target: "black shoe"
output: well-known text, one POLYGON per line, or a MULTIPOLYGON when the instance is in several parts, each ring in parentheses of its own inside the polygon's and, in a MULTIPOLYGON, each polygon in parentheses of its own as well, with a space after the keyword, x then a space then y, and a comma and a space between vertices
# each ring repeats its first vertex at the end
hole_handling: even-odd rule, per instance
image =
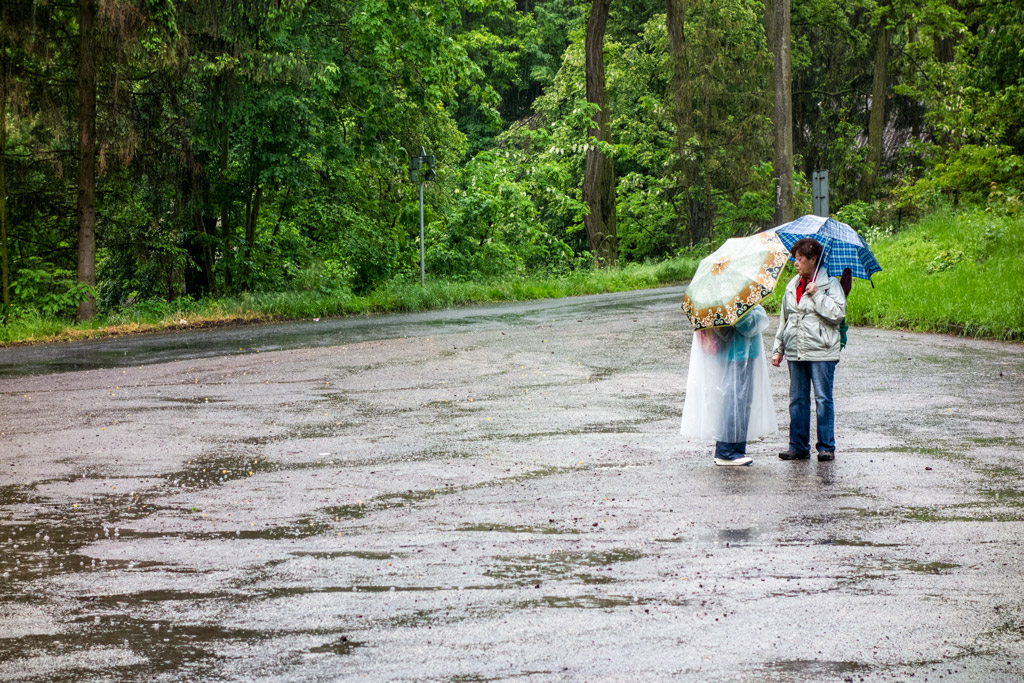
POLYGON ((835 457, 834 451, 819 451, 817 455, 817 461, 834 461, 835 457))
POLYGON ((795 453, 789 450, 778 453, 780 459, 785 460, 808 460, 810 457, 810 453, 802 454, 795 453))

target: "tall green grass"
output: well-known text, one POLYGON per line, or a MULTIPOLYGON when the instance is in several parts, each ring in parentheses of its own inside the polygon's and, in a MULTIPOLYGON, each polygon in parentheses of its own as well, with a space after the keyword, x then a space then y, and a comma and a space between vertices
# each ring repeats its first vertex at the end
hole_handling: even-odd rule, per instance
POLYGON ((946 210, 925 217, 913 226, 895 235, 879 238, 870 245, 883 270, 873 277, 874 289, 864 280, 856 280, 848 301, 848 322, 858 324, 1013 340, 1024 340, 1024 218, 994 215, 981 210, 957 213, 946 210))
POLYGON ((109 312, 88 323, 77 324, 32 313, 15 317, 8 326, 0 326, 0 344, 98 336, 180 327, 191 327, 250 321, 302 319, 372 313, 420 311, 481 303, 551 298, 647 288, 682 282, 693 277, 699 258, 677 258, 656 264, 630 264, 611 269, 578 271, 563 277, 535 276, 478 282, 428 280, 422 287, 418 280, 395 280, 361 297, 346 290, 331 292, 309 291, 243 294, 237 297, 196 301, 184 300, 172 302, 144 301, 126 309, 109 312))

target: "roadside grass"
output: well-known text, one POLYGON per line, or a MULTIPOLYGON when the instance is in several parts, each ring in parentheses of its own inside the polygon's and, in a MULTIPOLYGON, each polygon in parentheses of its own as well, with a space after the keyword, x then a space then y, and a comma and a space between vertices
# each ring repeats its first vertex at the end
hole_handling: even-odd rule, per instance
POLYGON ((848 302, 848 320, 851 324, 936 332, 1008 340, 1024 340, 1024 218, 994 215, 981 210, 960 212, 946 210, 929 215, 902 232, 876 240, 870 245, 884 271, 873 276, 874 288, 862 280, 856 280, 848 302))
POLYGON ((361 297, 343 289, 331 292, 313 291, 266 293, 248 293, 232 298, 176 301, 172 302, 146 301, 121 310, 108 312, 87 323, 74 323, 55 317, 32 313, 15 317, 6 327, 0 325, 0 345, 92 338, 171 329, 189 329, 237 324, 393 312, 414 312, 493 302, 530 300, 642 289, 681 283, 691 278, 700 259, 695 257, 682 257, 653 264, 630 264, 610 269, 577 271, 565 276, 532 276, 481 282, 428 280, 423 287, 418 280, 395 280, 361 297))

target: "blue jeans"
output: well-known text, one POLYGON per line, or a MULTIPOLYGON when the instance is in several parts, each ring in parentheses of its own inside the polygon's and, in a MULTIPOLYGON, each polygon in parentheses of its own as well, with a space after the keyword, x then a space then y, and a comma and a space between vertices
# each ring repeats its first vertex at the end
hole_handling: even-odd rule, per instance
POLYGON ((790 407, 789 450, 797 454, 808 454, 810 450, 809 440, 810 424, 810 392, 813 385, 816 406, 817 438, 816 448, 818 452, 835 450, 833 388, 835 369, 838 361, 788 361, 790 376, 790 407))
POLYGON ((737 459, 746 456, 746 437, 751 412, 753 361, 747 360, 729 362, 726 368, 724 383, 726 394, 722 408, 720 432, 723 438, 737 439, 734 441, 716 441, 715 458, 729 460, 737 459))
POLYGON ((734 460, 745 456, 746 446, 746 442, 727 442, 717 441, 715 449, 715 459, 734 460))

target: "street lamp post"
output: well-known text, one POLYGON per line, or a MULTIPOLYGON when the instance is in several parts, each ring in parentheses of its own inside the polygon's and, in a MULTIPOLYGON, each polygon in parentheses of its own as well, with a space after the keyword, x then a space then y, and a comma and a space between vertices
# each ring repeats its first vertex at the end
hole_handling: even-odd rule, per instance
POLYGON ((421 147, 420 155, 416 157, 410 157, 410 181, 419 183, 420 236, 421 268, 421 286, 425 286, 425 253, 424 230, 424 204, 423 185, 425 181, 433 180, 436 175, 434 170, 435 164, 435 156, 427 154, 425 148, 421 147))

